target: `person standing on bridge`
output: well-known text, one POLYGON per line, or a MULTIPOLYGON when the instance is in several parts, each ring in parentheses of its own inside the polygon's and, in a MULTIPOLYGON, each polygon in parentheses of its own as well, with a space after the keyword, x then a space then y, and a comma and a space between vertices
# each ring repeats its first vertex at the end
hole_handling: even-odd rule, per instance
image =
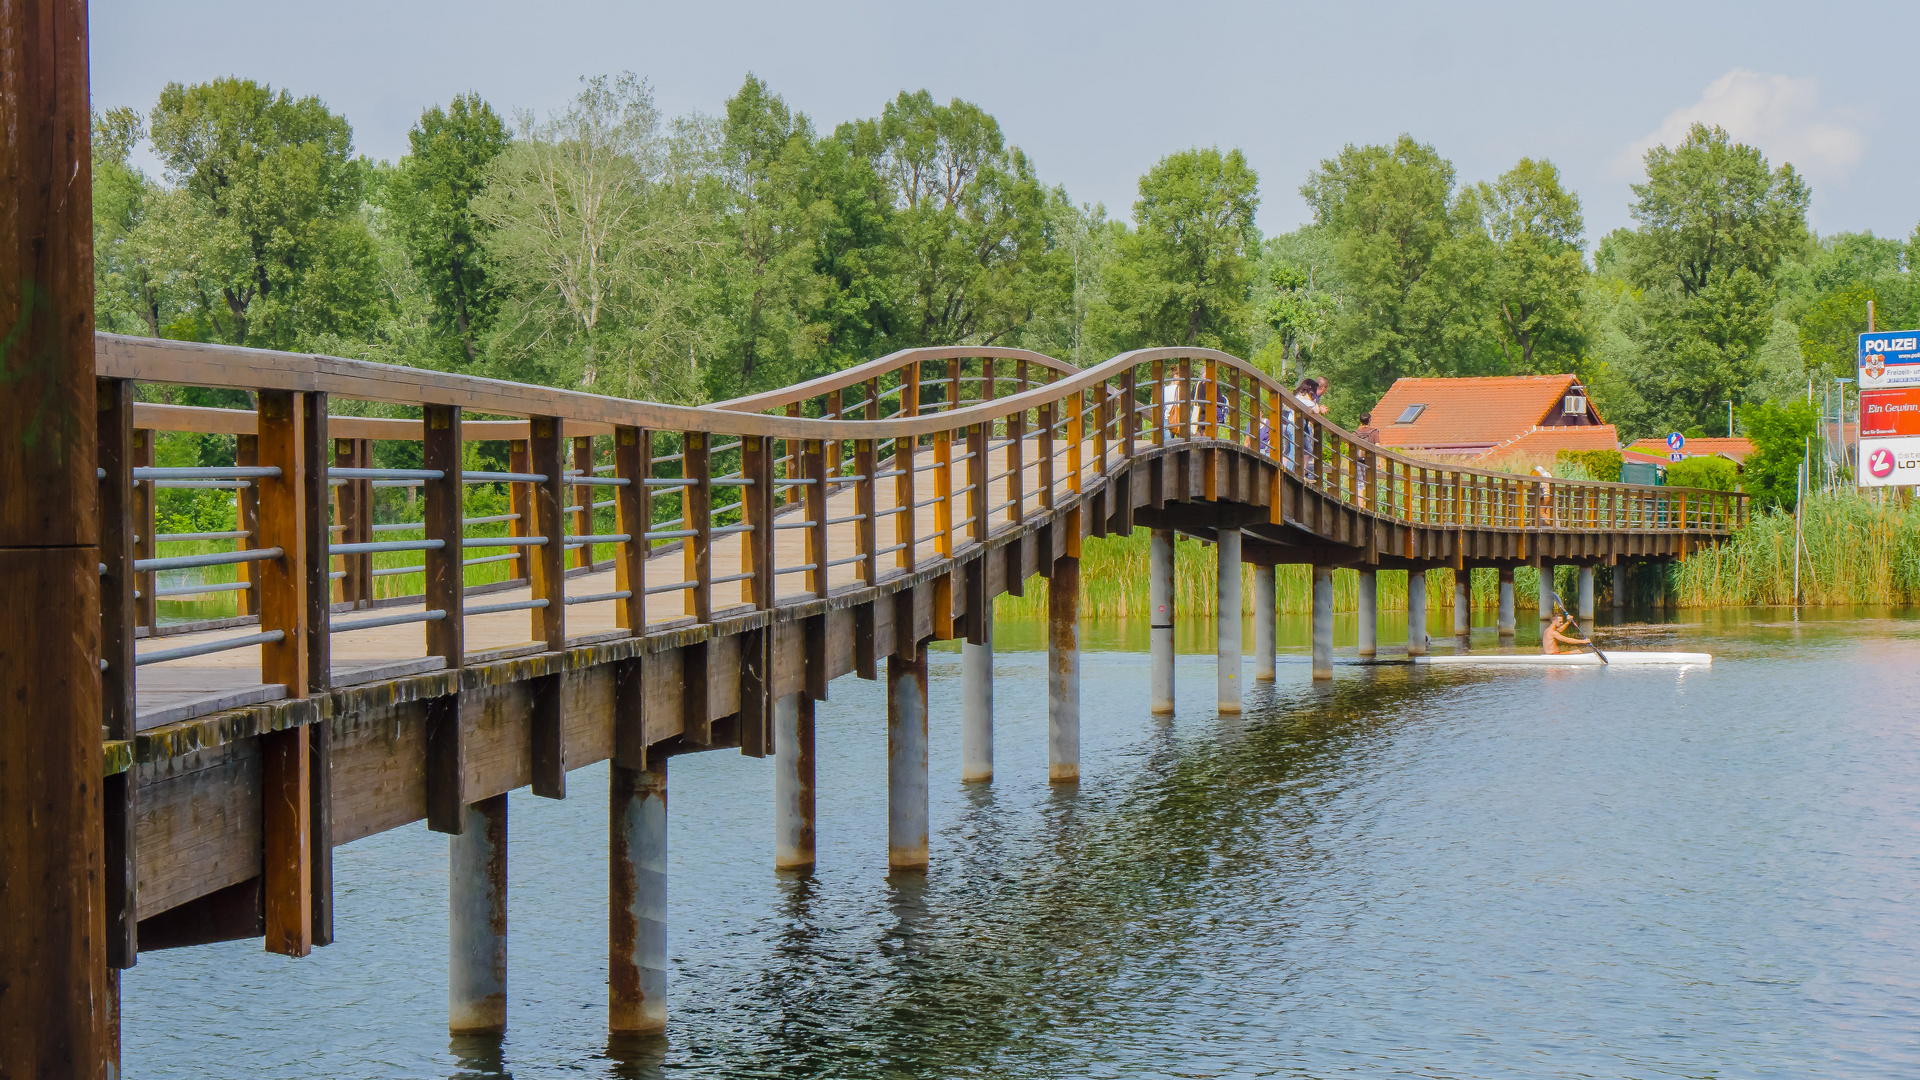
POLYGON ((1591 641, 1586 638, 1570 636, 1563 631, 1574 625, 1572 619, 1562 611, 1556 611, 1543 642, 1543 653, 1550 655, 1561 655, 1560 644, 1583 646, 1591 646, 1591 641))

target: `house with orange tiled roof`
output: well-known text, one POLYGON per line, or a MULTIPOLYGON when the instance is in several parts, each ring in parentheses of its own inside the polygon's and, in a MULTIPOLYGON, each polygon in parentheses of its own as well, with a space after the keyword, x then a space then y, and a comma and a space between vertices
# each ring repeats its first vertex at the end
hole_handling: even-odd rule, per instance
POLYGON ((1614 449, 1619 447, 1617 431, 1603 420, 1577 376, 1568 375, 1453 378, 1399 378, 1372 410, 1372 426, 1380 431, 1380 444, 1425 456, 1466 459, 1524 457, 1553 458, 1559 450, 1614 449))

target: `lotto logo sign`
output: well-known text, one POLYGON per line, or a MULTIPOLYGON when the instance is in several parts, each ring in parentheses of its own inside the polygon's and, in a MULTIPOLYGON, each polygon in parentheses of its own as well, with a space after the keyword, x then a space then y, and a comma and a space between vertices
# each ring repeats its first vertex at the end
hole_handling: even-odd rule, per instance
POLYGON ((1893 453, 1885 448, 1875 448, 1867 455, 1867 467, 1869 474, 1876 478, 1885 478, 1891 476, 1895 468, 1895 461, 1893 453))
POLYGON ((1862 439, 1859 452, 1859 484, 1870 487, 1920 485, 1920 437, 1862 439))

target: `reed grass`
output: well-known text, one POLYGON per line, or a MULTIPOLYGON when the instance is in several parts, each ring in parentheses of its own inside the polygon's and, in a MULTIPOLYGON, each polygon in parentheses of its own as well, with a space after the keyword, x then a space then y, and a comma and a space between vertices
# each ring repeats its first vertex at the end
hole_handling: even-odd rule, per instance
MULTIPOLYGON (((1907 605, 1920 603, 1920 507, 1863 493, 1847 491, 1809 495, 1803 506, 1803 542, 1800 554, 1800 601, 1809 605, 1907 605)), ((1678 605, 1690 607, 1794 604, 1795 520, 1790 513, 1774 511, 1757 515, 1725 544, 1700 550, 1670 570, 1670 587, 1678 605)))

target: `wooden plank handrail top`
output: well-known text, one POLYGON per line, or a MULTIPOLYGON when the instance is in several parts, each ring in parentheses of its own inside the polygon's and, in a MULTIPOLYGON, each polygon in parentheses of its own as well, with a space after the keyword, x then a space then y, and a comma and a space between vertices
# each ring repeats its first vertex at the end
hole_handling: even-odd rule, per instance
MULTIPOLYGON (((1309 427, 1394 465, 1435 475, 1561 490, 1611 490, 1649 495, 1699 495, 1745 503, 1745 493, 1534 476, 1439 464, 1369 444, 1304 406, 1287 388, 1250 363, 1223 351, 1199 347, 1160 347, 1135 350, 1026 391, 945 411, 883 419, 833 420, 760 414, 735 408, 677 406, 329 356, 96 333, 97 376, 184 385, 259 390, 322 391, 347 398, 411 405, 456 405, 481 413, 560 417, 570 425, 582 422, 658 430, 814 440, 885 440, 947 433, 1024 414, 1100 386, 1108 397, 1124 392, 1113 384, 1140 365, 1169 360, 1203 360, 1250 377, 1256 389, 1273 393, 1309 427)), ((957 346, 926 350, 905 350, 867 365, 899 366, 924 359, 976 357, 995 353, 986 346, 957 346)), ((1195 394, 1182 397, 1183 409, 1209 399, 1195 394)), ((1202 441, 1208 425, 1202 422, 1186 442, 1202 441)), ((1135 393, 1154 391, 1150 381, 1135 386, 1135 393)), ((1386 507, 1390 519, 1399 517, 1399 507, 1386 507)), ((1271 432, 1277 450, 1281 433, 1271 432)))
POLYGON ((1074 365, 1031 350, 992 346, 941 346, 903 349, 857 366, 795 385, 716 403, 709 407, 730 411, 758 412, 779 408, 863 383, 919 362, 982 358, 1025 360, 1061 374, 1072 375, 1082 370, 1074 365))

